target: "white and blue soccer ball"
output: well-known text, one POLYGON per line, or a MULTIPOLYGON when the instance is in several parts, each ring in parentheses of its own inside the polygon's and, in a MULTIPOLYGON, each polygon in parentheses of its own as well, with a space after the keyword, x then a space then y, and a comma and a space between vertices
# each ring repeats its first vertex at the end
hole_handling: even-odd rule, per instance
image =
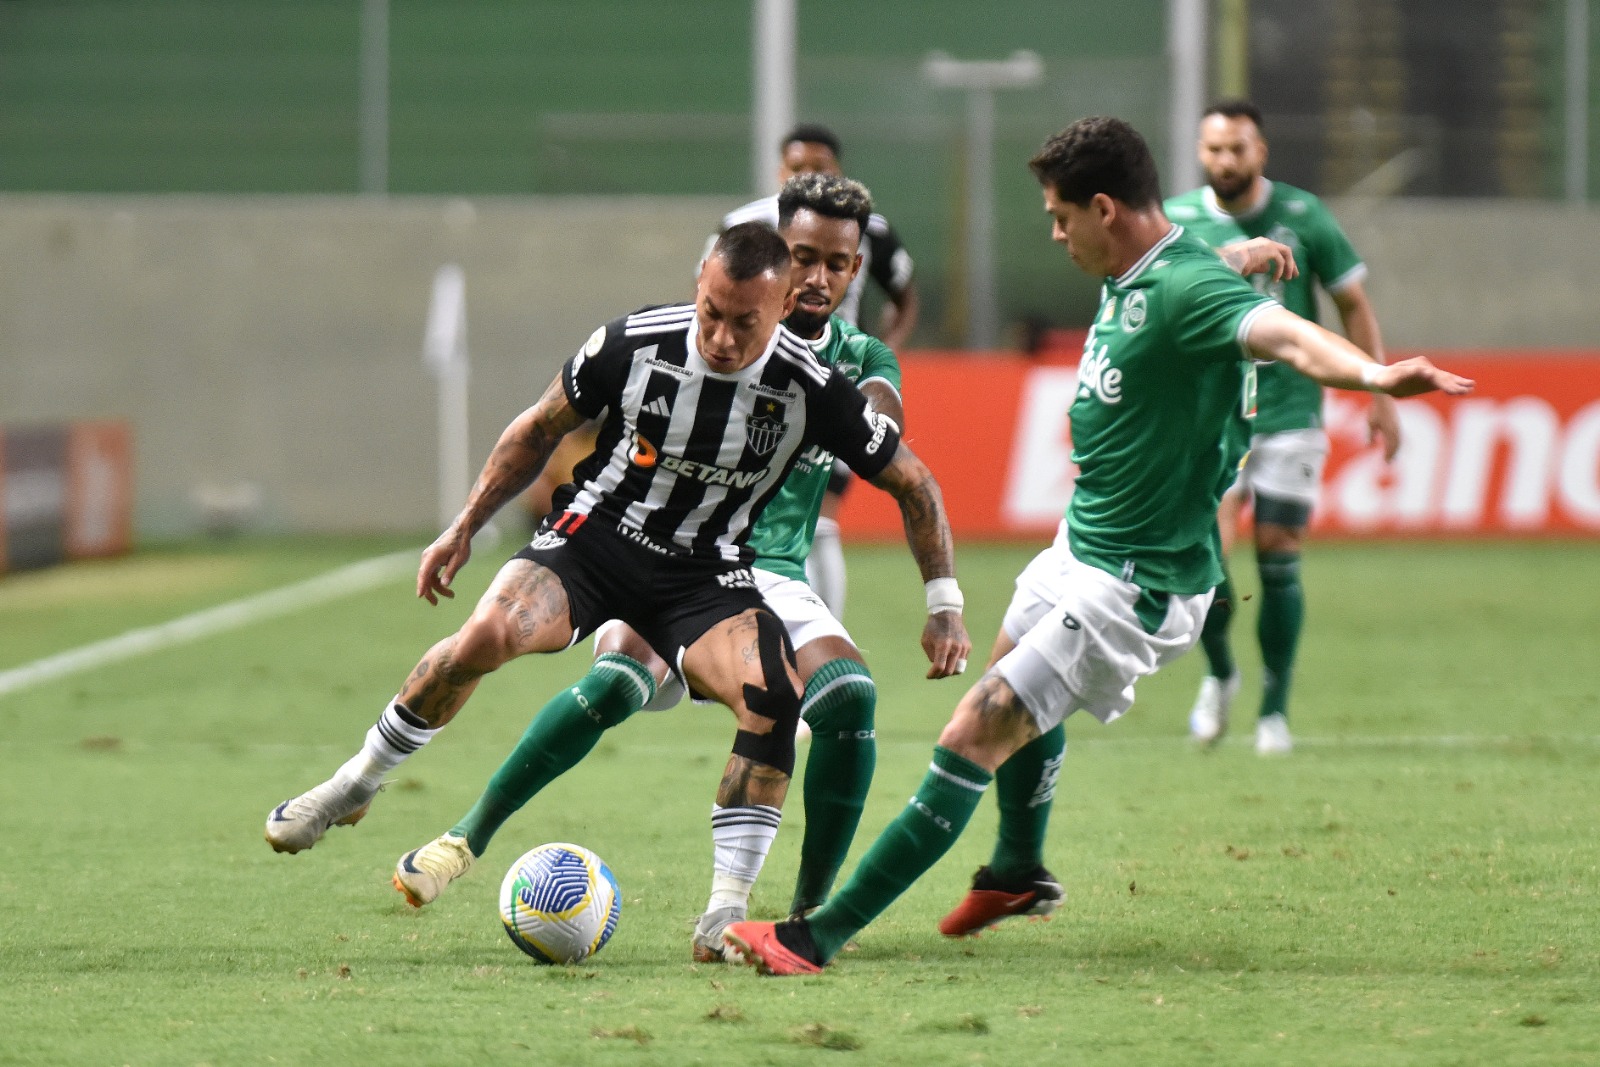
POLYGON ((591 850, 569 843, 550 843, 536 847, 519 858, 504 877, 500 893, 500 914, 507 933, 514 944, 541 964, 575 964, 598 952, 612 936, 620 917, 621 899, 616 879, 605 863, 591 850))

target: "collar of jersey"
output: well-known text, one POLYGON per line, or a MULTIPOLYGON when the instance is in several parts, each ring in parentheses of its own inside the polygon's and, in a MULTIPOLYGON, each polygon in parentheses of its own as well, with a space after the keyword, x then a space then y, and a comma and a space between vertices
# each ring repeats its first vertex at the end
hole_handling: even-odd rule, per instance
POLYGON ((1172 224, 1170 229, 1138 260, 1125 273, 1111 280, 1114 286, 1125 287, 1130 283, 1167 247, 1184 232, 1183 226, 1172 224))
POLYGON ((1260 215, 1271 201, 1273 194, 1273 183, 1267 179, 1263 179, 1262 194, 1258 201, 1243 211, 1236 214, 1226 211, 1221 205, 1213 188, 1208 185, 1203 188, 1202 193, 1203 204, 1209 214, 1218 221, 1233 221, 1250 220, 1260 215))
MULTIPOLYGON (((752 373, 758 373, 771 356, 781 336, 788 329, 780 323, 775 327, 766 347, 760 356, 745 367, 733 372, 720 372, 712 369, 700 353, 698 347, 698 315, 690 317, 686 340, 686 351, 691 367, 713 379, 726 380, 742 379, 752 373)), ((792 335, 802 344, 809 344, 796 335, 792 335)))

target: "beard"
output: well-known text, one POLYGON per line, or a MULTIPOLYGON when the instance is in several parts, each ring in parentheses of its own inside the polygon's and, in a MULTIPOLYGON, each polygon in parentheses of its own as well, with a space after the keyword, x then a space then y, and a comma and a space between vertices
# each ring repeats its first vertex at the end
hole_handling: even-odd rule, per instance
POLYGON ((1254 180, 1254 175, 1240 175, 1234 177, 1221 179, 1215 178, 1210 178, 1209 183, 1213 191, 1219 200, 1226 201, 1234 200, 1244 195, 1250 188, 1254 180))
POLYGON ((785 325, 792 331, 807 339, 813 339, 820 335, 831 317, 829 313, 814 313, 796 307, 785 321, 785 325))

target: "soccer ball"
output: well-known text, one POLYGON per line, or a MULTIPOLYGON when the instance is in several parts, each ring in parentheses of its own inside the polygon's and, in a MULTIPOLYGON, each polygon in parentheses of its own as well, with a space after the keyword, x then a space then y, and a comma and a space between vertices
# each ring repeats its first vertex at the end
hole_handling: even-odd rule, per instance
POLYGON ((499 901, 501 918, 508 935, 516 946, 542 964, 574 964, 598 952, 613 934, 620 916, 621 898, 616 879, 604 862, 588 849, 569 843, 548 843, 530 850, 513 864, 502 882, 499 901))

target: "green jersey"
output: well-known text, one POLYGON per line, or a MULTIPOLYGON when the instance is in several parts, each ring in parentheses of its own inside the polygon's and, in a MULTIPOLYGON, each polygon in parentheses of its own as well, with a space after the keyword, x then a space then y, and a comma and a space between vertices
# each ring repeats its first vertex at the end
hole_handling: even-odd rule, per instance
MULTIPOLYGON (((1332 294, 1365 278, 1365 266, 1324 204, 1315 195, 1282 183, 1266 182, 1265 196, 1255 207, 1235 216, 1223 210, 1209 185, 1171 199, 1165 204, 1167 217, 1216 249, 1262 235, 1291 247, 1300 273, 1294 280, 1273 282, 1268 275, 1255 275, 1252 284, 1293 312, 1313 322, 1319 321, 1315 287, 1316 283, 1332 294)), ((1254 432, 1265 433, 1321 427, 1322 387, 1287 365, 1274 362, 1259 367, 1259 412, 1254 432)))
POLYGON ((1229 268, 1206 244, 1175 226, 1123 275, 1106 281, 1079 368, 1077 393, 1070 410, 1074 462, 1079 469, 1067 516, 1069 543, 1075 558, 1151 590, 1188 595, 1212 589, 1222 578, 1215 538, 1215 512, 1239 453, 1228 431, 1236 422, 1250 363, 1243 339, 1257 313, 1277 305, 1229 268))
MULTIPOLYGON (((819 512, 835 457, 819 445, 814 445, 801 455, 780 489, 763 510, 747 541, 756 556, 753 566, 805 582, 805 559, 810 551, 819 512)), ((897 359, 886 345, 835 315, 819 340, 809 343, 819 360, 858 385, 872 379, 886 380, 898 393, 902 381, 897 359)))

